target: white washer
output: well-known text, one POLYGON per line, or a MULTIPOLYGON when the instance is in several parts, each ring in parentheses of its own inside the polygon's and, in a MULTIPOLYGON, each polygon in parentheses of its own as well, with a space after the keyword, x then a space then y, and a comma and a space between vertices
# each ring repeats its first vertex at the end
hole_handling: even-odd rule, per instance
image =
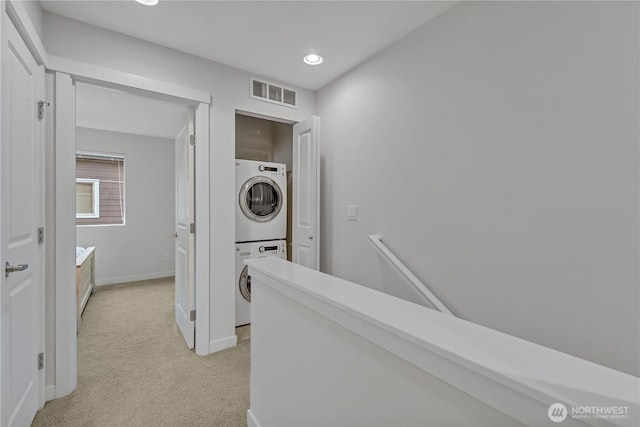
POLYGON ((248 266, 244 265, 244 260, 252 258, 258 258, 268 256, 275 256, 281 258, 286 259, 286 240, 271 241, 240 243, 236 243, 236 273, 235 290, 236 296, 235 301, 236 311, 235 309, 236 327, 250 323, 251 319, 250 314, 251 288, 251 278, 248 274, 248 266))
POLYGON ((283 164, 236 159, 236 191, 235 238, 236 242, 245 242, 282 239, 286 239, 287 207, 287 188, 286 165, 283 164))

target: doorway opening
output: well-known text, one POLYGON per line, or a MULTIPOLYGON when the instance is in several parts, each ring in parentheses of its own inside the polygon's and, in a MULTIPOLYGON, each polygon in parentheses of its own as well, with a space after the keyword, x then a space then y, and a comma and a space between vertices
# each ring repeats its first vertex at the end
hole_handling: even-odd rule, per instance
POLYGON ((269 256, 281 258, 314 269, 319 269, 319 145, 318 140, 319 118, 315 116, 298 123, 236 110, 235 123, 235 274, 235 317, 236 327, 251 324, 251 279, 244 261, 248 259, 269 256))
POLYGON ((260 118, 236 112, 235 121, 235 159, 275 163, 285 165, 286 183, 286 233, 284 237, 286 241, 286 259, 291 262, 291 248, 292 200, 293 136, 293 123, 272 118, 260 118))
POLYGON ((78 331, 81 327, 81 315, 95 286, 134 282, 175 276, 175 242, 171 235, 175 231, 176 205, 175 137, 184 125, 187 109, 185 105, 85 83, 76 83, 76 241, 78 302, 77 307, 78 331))
MULTIPOLYGON (((77 318, 76 260, 74 247, 78 246, 76 239, 76 134, 88 133, 91 139, 103 131, 135 135, 139 133, 132 129, 116 130, 80 123, 76 116, 82 113, 82 103, 76 99, 76 91, 90 86, 112 95, 137 95, 140 102, 161 101, 175 104, 186 121, 188 139, 193 142, 193 187, 197 181, 201 192, 198 204, 191 204, 193 212, 197 211, 200 218, 209 218, 209 144, 210 94, 203 92, 152 80, 141 81, 127 74, 105 71, 93 77, 80 73, 71 75, 60 72, 47 73, 47 95, 54 101, 55 117, 47 123, 47 140, 52 141, 47 154, 48 175, 54 183, 47 191, 47 205, 57 213, 49 225, 55 231, 46 242, 55 257, 47 260, 47 273, 55 280, 46 295, 45 314, 54 326, 47 329, 45 343, 48 366, 53 367, 46 372, 46 401, 68 395, 77 385, 77 318)), ((209 260, 209 224, 205 220, 203 225, 191 236, 197 243, 192 258, 200 257, 199 268, 190 269, 193 279, 190 284, 197 289, 204 308, 196 322, 190 319, 191 339, 198 355, 209 354, 209 271, 203 260, 209 260), (196 323, 199 333, 194 339, 196 323)), ((124 154, 124 207, 124 225, 98 225, 94 227, 119 227, 122 231, 131 221, 131 202, 128 182, 133 174, 142 175, 142 181, 149 189, 149 175, 135 170, 125 150, 95 150, 92 154, 124 154)), ((145 279, 143 274, 128 274, 121 272, 117 277, 100 275, 100 247, 96 246, 96 276, 93 284, 106 284, 110 278, 112 283, 145 279)), ((173 173, 167 174, 165 169, 163 176, 170 181, 163 190, 170 195, 175 207, 176 178, 173 173)), ((106 102, 97 105, 103 107, 99 114, 94 114, 93 119, 107 120, 124 108, 105 108, 106 102)), ((144 124, 142 119, 149 108, 138 105, 128 123, 132 125, 144 124)), ((147 191, 138 195, 139 202, 150 205, 152 196, 159 191, 147 191)), ((172 251, 162 247, 159 261, 171 264, 172 251)), ((156 149, 144 151, 144 163, 154 165, 156 149)), ((170 156, 175 156, 175 132, 168 139, 170 156)), ((151 113, 150 122, 160 129, 164 123, 151 113)), ((146 209, 146 221, 152 223, 156 210, 146 209)), ((175 228, 174 224, 162 234, 169 240, 175 228)), ((174 274, 175 268, 170 267, 155 276, 174 274)), ((172 164, 166 168, 176 170, 172 164)), ((195 298, 195 288, 190 294, 195 298)), ((163 136, 155 135, 151 139, 163 136)))

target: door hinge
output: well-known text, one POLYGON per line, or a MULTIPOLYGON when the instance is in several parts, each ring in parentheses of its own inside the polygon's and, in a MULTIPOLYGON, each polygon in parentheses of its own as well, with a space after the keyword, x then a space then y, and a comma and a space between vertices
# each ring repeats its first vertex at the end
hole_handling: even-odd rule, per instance
POLYGON ((195 310, 191 310, 190 313, 190 318, 189 316, 190 321, 195 321, 196 317, 196 312, 195 310))
POLYGON ((190 135, 190 145, 194 146, 195 144, 195 135, 190 135))
POLYGON ((44 242, 45 237, 44 236, 44 227, 39 227, 38 230, 38 244, 43 244, 44 242))
POLYGON ((42 370, 44 367, 44 353, 39 353, 38 356, 38 370, 42 370))
POLYGON ((46 101, 40 100, 42 101, 38 101, 38 120, 41 121, 43 120, 44 116, 44 109, 45 105, 49 107, 50 103, 46 101))
POLYGON ((195 223, 190 223, 190 233, 193 234, 195 233, 195 223))

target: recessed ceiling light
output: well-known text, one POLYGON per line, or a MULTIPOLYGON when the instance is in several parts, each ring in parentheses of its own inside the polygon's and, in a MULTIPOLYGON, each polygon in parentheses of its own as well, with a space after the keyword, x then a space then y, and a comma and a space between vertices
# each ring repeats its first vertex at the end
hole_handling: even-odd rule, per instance
POLYGON ((323 62, 323 57, 317 54, 307 54, 303 59, 304 62, 309 65, 318 65, 323 62))
POLYGON ((143 5, 148 6, 152 6, 157 5, 159 0, 134 0, 137 2, 143 5))

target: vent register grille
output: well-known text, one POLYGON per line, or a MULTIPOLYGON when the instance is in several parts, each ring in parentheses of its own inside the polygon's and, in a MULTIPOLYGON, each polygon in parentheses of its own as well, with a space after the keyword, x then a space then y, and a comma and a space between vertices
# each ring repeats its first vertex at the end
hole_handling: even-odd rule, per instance
POLYGON ((250 95, 253 98, 273 103, 291 107, 297 107, 297 92, 294 90, 282 87, 266 81, 251 78, 250 95))

